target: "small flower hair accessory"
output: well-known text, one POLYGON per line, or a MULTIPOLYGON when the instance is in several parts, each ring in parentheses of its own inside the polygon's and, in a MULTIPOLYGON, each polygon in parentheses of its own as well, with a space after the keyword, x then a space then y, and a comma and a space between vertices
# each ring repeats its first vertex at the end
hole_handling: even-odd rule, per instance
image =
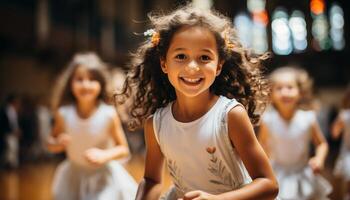
POLYGON ((153 45, 156 46, 158 45, 160 40, 160 36, 159 32, 157 32, 153 29, 148 29, 148 30, 144 32, 144 36, 145 36, 149 37, 153 45))

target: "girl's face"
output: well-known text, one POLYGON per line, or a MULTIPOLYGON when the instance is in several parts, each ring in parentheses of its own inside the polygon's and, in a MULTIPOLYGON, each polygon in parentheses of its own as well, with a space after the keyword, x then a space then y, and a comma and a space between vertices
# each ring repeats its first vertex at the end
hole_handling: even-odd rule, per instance
POLYGON ((296 79, 295 74, 287 73, 283 73, 276 76, 273 78, 272 95, 272 101, 278 109, 291 109, 296 108, 296 106, 300 98, 300 93, 298 85, 296 79))
POLYGON ((219 58, 216 40, 214 34, 206 28, 197 26, 187 27, 180 28, 174 35, 170 43, 169 49, 167 51, 165 60, 161 60, 162 69, 168 76, 169 81, 173 85, 177 92, 189 97, 193 97, 205 92, 209 92, 209 88, 215 80, 216 76, 220 73, 223 63, 219 63, 219 58))
POLYGON ((91 73, 90 72, 87 68, 83 66, 79 66, 75 71, 73 77, 72 76, 71 86, 73 95, 74 95, 78 102, 91 102, 95 101, 98 97, 101 91, 101 85, 97 80, 93 78, 91 73))

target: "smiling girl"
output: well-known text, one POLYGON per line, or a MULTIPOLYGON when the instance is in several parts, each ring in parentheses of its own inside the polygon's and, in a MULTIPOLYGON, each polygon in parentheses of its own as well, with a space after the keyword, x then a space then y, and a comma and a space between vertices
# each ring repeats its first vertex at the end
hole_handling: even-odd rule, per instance
POLYGON ((151 21, 154 29, 146 33, 151 37, 139 49, 134 58, 131 71, 128 76, 122 97, 134 94, 134 103, 131 109, 134 125, 144 124, 145 136, 147 149, 144 179, 140 184, 136 199, 159 199, 163 164, 165 163, 175 184, 162 199, 216 199, 220 200, 229 199, 273 199, 277 195, 278 187, 267 157, 255 137, 252 124, 258 121, 259 117, 255 112, 260 103, 264 101, 266 86, 260 72, 260 66, 263 57, 252 58, 238 41, 234 33, 231 20, 214 11, 197 10, 190 5, 163 16, 151 16, 151 21))

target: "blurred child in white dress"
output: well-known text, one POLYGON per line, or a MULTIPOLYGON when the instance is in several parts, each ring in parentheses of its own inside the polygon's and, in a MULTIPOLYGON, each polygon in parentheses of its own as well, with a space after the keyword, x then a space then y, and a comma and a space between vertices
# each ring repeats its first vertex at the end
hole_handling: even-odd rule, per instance
POLYGON ((321 131, 314 111, 303 109, 307 106, 311 106, 312 101, 311 90, 312 85, 307 73, 301 69, 290 67, 283 67, 273 71, 270 77, 272 86, 271 99, 272 105, 263 115, 259 133, 259 138, 266 151, 270 157, 280 188, 278 197, 283 200, 310 200, 308 199, 318 200, 327 199, 327 195, 331 192, 331 185, 318 173, 323 169, 326 156, 328 152, 328 145, 321 131), (311 141, 315 146, 315 155, 309 158, 309 145, 311 141))
POLYGON ((342 133, 342 142, 340 150, 340 153, 336 162, 334 170, 334 174, 341 177, 345 180, 347 189, 347 193, 344 199, 346 200, 350 200, 350 84, 347 89, 343 98, 342 107, 341 111, 339 112, 338 116, 332 126, 332 135, 334 139, 338 138, 342 133))
POLYGON ((117 112, 113 106, 107 105, 108 99, 108 75, 106 67, 96 54, 90 53, 83 53, 75 56, 64 73, 60 78, 56 90, 53 103, 55 114, 55 120, 52 135, 48 140, 48 148, 53 152, 60 152, 65 151, 67 155, 67 159, 60 164, 54 177, 53 186, 53 199, 58 200, 130 200, 135 198, 137 186, 134 180, 116 159, 125 158, 129 156, 129 149, 117 112))

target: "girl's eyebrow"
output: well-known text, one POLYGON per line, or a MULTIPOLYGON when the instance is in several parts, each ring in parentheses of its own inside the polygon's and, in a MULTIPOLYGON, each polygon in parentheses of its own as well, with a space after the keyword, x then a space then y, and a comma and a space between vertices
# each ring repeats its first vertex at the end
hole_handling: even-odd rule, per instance
MULTIPOLYGON (((206 52, 213 54, 214 54, 216 53, 212 50, 207 48, 200 50, 206 52)), ((186 48, 180 47, 173 50, 174 51, 179 51, 188 50, 186 48)))
POLYGON ((177 51, 186 50, 186 48, 180 47, 175 49, 172 51, 177 51))
POLYGON ((212 50, 207 48, 201 50, 207 52, 213 54, 214 54, 216 53, 212 50))

